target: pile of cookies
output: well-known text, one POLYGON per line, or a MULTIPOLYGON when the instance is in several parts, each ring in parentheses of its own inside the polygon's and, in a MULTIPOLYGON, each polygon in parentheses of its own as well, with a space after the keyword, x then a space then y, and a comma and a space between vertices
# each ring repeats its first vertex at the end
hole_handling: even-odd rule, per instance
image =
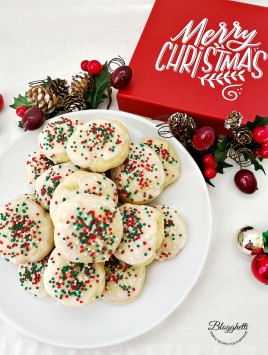
POLYGON ((168 206, 151 204, 162 192, 165 187, 172 183, 178 178, 180 169, 179 159, 172 147, 167 141, 157 137, 144 140, 137 144, 131 143, 128 130, 121 122, 109 119, 98 119, 85 122, 79 119, 56 117, 48 122, 39 135, 39 149, 29 155, 26 164, 27 178, 35 193, 21 196, 6 204, 0 212, 0 254, 7 260, 19 265, 19 280, 22 287, 40 297, 48 295, 68 306, 84 306, 99 298, 112 303, 132 302, 141 293, 145 277, 146 266, 156 259, 162 261, 174 258, 185 245, 187 238, 186 226, 178 212, 168 206))

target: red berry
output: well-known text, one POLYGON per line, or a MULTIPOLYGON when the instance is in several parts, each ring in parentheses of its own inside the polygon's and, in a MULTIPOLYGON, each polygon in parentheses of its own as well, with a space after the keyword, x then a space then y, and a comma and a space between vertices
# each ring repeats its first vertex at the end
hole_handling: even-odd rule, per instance
POLYGON ((126 88, 131 80, 132 76, 132 70, 129 66, 125 65, 123 65, 114 70, 112 74, 111 75, 110 81, 112 86, 117 89, 122 89, 126 88))
POLYGON ((201 151, 205 151, 211 148, 214 143, 215 139, 215 131, 210 127, 201 127, 201 128, 197 130, 194 134, 192 139, 193 147, 197 150, 201 151))
POLYGON ((265 284, 268 284, 268 255, 261 253, 263 254, 256 255, 253 259, 251 265, 251 269, 254 276, 261 282, 265 284))
POLYGON ((235 175, 234 180, 236 185, 240 191, 247 194, 250 194, 254 193, 257 189, 257 181, 254 174, 250 171, 246 169, 240 169, 235 175))
POLYGON ((30 108, 26 106, 21 106, 16 109, 16 114, 20 117, 22 118, 27 110, 30 108))
POLYGON ((3 108, 4 104, 4 99, 1 93, 0 96, 0 112, 3 108))
POLYGON ((102 64, 98 61, 96 60, 92 60, 88 62, 87 69, 92 75, 97 75, 101 72, 102 68, 102 64))
POLYGON ((217 172, 215 168, 211 167, 206 167, 208 168, 205 168, 203 173, 206 178, 208 179, 212 179, 216 176, 217 172))
POLYGON ((268 127, 267 125, 265 126, 259 126, 254 128, 252 134, 253 132, 253 139, 258 143, 263 143, 267 141, 268 139, 268 127))
POLYGON ((88 65, 89 61, 87 60, 83 60, 80 65, 81 69, 84 71, 88 71, 88 65))
POLYGON ((29 108, 25 113, 21 121, 23 123, 22 124, 26 130, 35 130, 39 128, 44 124, 45 120, 45 116, 42 110, 38 108, 29 108))
POLYGON ((261 145, 261 157, 264 158, 268 158, 268 141, 264 143, 261 145))
POLYGON ((261 157, 261 149, 262 148, 258 147, 254 149, 253 152, 254 156, 257 157, 261 157))
POLYGON ((206 167, 213 165, 215 163, 215 159, 213 155, 209 154, 207 154, 203 156, 202 161, 203 166, 207 166, 206 167))

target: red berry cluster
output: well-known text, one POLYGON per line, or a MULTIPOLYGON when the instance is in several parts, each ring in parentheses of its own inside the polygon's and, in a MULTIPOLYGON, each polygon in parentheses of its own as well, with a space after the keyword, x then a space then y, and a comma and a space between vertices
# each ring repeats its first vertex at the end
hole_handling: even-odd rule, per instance
POLYGON ((207 154, 203 156, 202 161, 203 171, 203 175, 208 179, 212 179, 216 176, 217 172, 216 170, 217 166, 217 164, 215 160, 215 157, 211 154, 207 154))
POLYGON ((256 157, 267 158, 268 158, 268 125, 264 125, 266 126, 258 126, 254 128, 252 132, 254 141, 260 144, 261 145, 254 149, 254 154, 256 157))
POLYGON ((92 75, 94 76, 100 74, 100 73, 102 70, 102 64, 97 60, 83 60, 80 65, 81 69, 86 72, 88 72, 92 75))

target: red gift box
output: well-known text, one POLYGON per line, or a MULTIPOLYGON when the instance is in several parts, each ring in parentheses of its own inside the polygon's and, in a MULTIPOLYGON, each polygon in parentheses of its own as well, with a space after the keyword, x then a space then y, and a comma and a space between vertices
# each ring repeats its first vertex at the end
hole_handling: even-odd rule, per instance
POLYGON ((242 113, 244 121, 253 120, 257 114, 261 116, 268 116, 267 98, 268 78, 268 34, 268 8, 224 0, 156 0, 155 4, 150 15, 134 53, 130 63, 133 73, 132 81, 127 88, 118 92, 117 97, 119 109, 149 117, 155 117, 179 111, 191 115, 199 125, 209 125, 220 131, 223 131, 223 122, 231 111, 235 110, 242 113))

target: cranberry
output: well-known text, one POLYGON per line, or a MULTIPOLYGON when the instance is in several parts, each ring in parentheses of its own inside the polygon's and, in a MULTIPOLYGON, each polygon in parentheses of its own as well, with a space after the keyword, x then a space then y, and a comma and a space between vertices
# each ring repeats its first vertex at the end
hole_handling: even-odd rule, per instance
POLYGON ((263 143, 267 141, 268 139, 268 127, 267 125, 265 126, 259 126, 254 128, 252 134, 253 132, 253 139, 258 143, 263 143))
POLYGON ((3 108, 4 104, 4 99, 1 93, 0 96, 0 112, 3 108))
POLYGON ((250 171, 246 169, 240 169, 235 175, 234 180, 236 185, 240 191, 247 194, 250 194, 254 193, 257 189, 257 181, 254 174, 250 171))
POLYGON ((22 118, 27 110, 30 108, 26 106, 21 106, 16 109, 16 114, 20 117, 22 118))
POLYGON ((38 108, 30 108, 30 109, 26 111, 21 121, 23 123, 22 124, 26 130, 35 130, 39 128, 44 124, 45 120, 45 116, 42 110, 38 108))
POLYGON ((197 150, 201 151, 205 151, 211 148, 213 145, 215 141, 215 131, 210 127, 201 127, 201 128, 197 130, 194 134, 192 139, 193 147, 197 150))
POLYGON ((111 75, 110 81, 112 86, 117 89, 122 89, 126 88, 131 80, 132 76, 132 70, 129 66, 125 65, 123 65, 114 70, 112 74, 111 75))
POLYGON ((268 284, 268 255, 266 254, 261 253, 261 254, 255 256, 252 261, 251 265, 251 269, 254 276, 261 282, 265 284, 268 284))
POLYGON ((96 60, 92 60, 88 62, 87 69, 92 75, 98 75, 102 70, 102 64, 98 61, 96 60))
POLYGON ((215 168, 213 167, 209 167, 205 168, 203 173, 206 178, 208 179, 212 179, 216 176, 217 172, 215 168))
POLYGON ((81 69, 84 71, 88 71, 88 65, 89 61, 87 60, 83 60, 80 65, 81 69))

